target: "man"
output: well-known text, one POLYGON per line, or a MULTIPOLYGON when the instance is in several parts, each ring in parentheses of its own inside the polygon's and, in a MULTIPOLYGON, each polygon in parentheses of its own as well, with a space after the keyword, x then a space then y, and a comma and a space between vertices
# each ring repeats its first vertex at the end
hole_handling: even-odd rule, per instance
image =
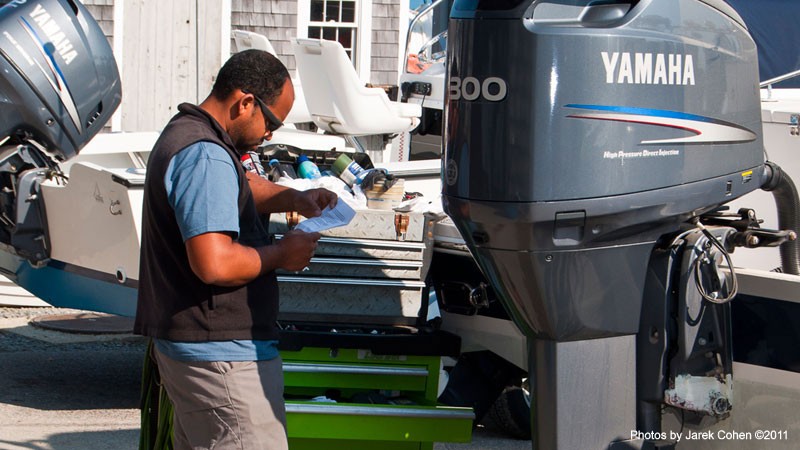
POLYGON ((174 443, 176 449, 287 449, 282 369, 276 346, 277 332, 278 290, 274 269, 297 271, 307 266, 320 236, 315 233, 288 232, 277 244, 270 245, 259 214, 294 210, 307 217, 319 216, 322 208, 336 205, 336 195, 322 188, 302 192, 276 185, 242 169, 239 155, 254 148, 281 126, 293 103, 295 93, 287 70, 274 56, 254 49, 233 55, 220 70, 210 95, 199 105, 181 104, 155 145, 149 159, 143 211, 139 294, 134 332, 155 338, 154 353, 165 388, 174 406, 174 443))

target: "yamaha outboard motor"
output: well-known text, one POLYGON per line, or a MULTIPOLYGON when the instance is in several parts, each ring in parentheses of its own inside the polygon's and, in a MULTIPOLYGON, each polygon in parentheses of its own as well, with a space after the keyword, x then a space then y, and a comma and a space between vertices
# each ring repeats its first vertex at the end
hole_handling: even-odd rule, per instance
POLYGON ((19 141, 34 140, 41 144, 58 159, 70 159, 102 128, 121 101, 121 90, 118 70, 107 40, 99 26, 80 2, 73 0, 50 0, 24 1, 16 0, 0 9, 0 101, 0 139, 9 136, 19 141))
MULTIPOLYGON (((623 448, 641 448, 643 439, 631 432, 642 427, 636 408, 636 335, 639 331, 646 283, 657 283, 664 278, 647 275, 652 255, 674 247, 675 238, 687 243, 668 261, 675 266, 670 280, 681 280, 707 296, 691 295, 693 301, 726 297, 734 291, 714 265, 724 261, 715 243, 728 241, 729 231, 688 236, 699 216, 761 186, 764 174, 756 48, 739 16, 722 0, 455 0, 449 25, 448 52, 449 86, 443 180, 445 205, 476 259, 518 325, 530 338, 535 448, 553 450, 623 448)), ((653 357, 664 401, 695 373, 706 373, 708 360, 692 364, 688 349, 686 357, 668 369, 666 356, 653 357)), ((729 409, 730 348, 719 335, 713 363, 720 400, 707 409, 724 415, 729 409)), ((708 308, 708 322, 679 329, 689 334, 701 326, 725 331, 726 311, 708 308)), ((662 326, 650 338, 664 350, 662 326)), ((691 402, 675 393, 670 404, 685 405, 691 402)))
POLYGON ((108 41, 101 29, 82 4, 75 0, 15 0, 0 9, 0 190, 0 242, 12 245, 20 255, 37 265, 48 257, 47 235, 42 206, 38 202, 38 185, 44 179, 59 173, 58 162, 74 157, 87 142, 101 130, 121 101, 121 90, 118 70, 108 41))

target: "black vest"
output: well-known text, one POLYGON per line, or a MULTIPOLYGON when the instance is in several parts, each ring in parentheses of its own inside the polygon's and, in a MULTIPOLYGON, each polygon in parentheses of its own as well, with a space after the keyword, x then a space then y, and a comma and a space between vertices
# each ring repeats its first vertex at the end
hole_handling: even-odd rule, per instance
POLYGON ((189 264, 186 249, 173 211, 168 202, 164 179, 171 158, 190 145, 202 141, 218 144, 228 152, 236 167, 239 189, 238 205, 240 230, 238 240, 240 244, 256 247, 269 244, 267 233, 256 210, 253 196, 234 146, 229 136, 211 116, 196 106, 184 103, 178 106, 179 113, 173 117, 161 134, 149 157, 144 193, 138 299, 134 333, 176 341, 213 341, 239 339, 277 339, 278 288, 275 273, 271 272, 241 287, 224 287, 205 284, 194 273, 189 264))

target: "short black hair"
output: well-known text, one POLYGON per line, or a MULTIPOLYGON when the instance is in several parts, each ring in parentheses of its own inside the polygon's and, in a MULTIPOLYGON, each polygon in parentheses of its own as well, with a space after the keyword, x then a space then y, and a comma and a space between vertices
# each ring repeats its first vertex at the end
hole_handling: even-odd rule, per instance
POLYGON ((265 51, 252 49, 236 53, 229 58, 219 71, 211 93, 214 97, 221 100, 226 98, 237 89, 251 93, 270 105, 274 104, 281 92, 285 82, 290 76, 288 70, 281 61, 271 54, 265 51))

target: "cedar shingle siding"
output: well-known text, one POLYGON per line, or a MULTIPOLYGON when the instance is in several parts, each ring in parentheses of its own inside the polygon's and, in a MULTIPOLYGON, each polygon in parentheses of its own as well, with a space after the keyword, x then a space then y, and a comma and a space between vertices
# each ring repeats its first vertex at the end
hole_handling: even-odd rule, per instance
POLYGON ((373 0, 372 11, 373 20, 372 27, 371 77, 370 81, 375 84, 397 84, 398 52, 398 32, 400 8, 395 0, 373 0))
MULTIPOLYGON (((290 71, 294 71, 296 65, 293 55, 290 40, 296 36, 297 18, 297 0, 232 0, 231 28, 252 31, 264 35, 268 38, 278 54, 279 59, 285 64, 290 71)), ((231 40, 231 52, 236 51, 232 40, 231 40)))
MULTIPOLYGON (((253 31, 267 36, 281 59, 292 72, 297 68, 289 39, 296 37, 297 9, 297 0, 232 0, 232 11, 231 24, 232 28, 253 31)), ((371 32, 372 37, 370 82, 377 84, 397 84, 397 71, 399 6, 395 0, 374 0, 372 8, 373 28, 371 32)))
POLYGON ((113 27, 114 5, 114 0, 83 0, 82 3, 98 23, 103 31, 104 35, 108 38, 109 44, 113 45, 113 27))
MULTIPOLYGON (((231 0, 231 28, 253 31, 267 36, 281 59, 293 73, 296 67, 290 42, 296 35, 297 19, 297 0, 231 0)), ((370 82, 377 84, 396 84, 397 80, 399 28, 399 6, 395 0, 373 0, 372 11, 372 28, 371 69, 370 82)), ((113 37, 114 0, 83 0, 82 2, 98 22, 111 44, 113 37)), ((236 50, 231 39, 231 51, 236 50)))
MULTIPOLYGON (((114 4, 114 0, 82 0, 82 3, 97 22, 101 28, 109 43, 113 47, 113 32, 114 4)), ((107 132, 111 130, 111 121, 102 127, 104 132, 107 132)))

